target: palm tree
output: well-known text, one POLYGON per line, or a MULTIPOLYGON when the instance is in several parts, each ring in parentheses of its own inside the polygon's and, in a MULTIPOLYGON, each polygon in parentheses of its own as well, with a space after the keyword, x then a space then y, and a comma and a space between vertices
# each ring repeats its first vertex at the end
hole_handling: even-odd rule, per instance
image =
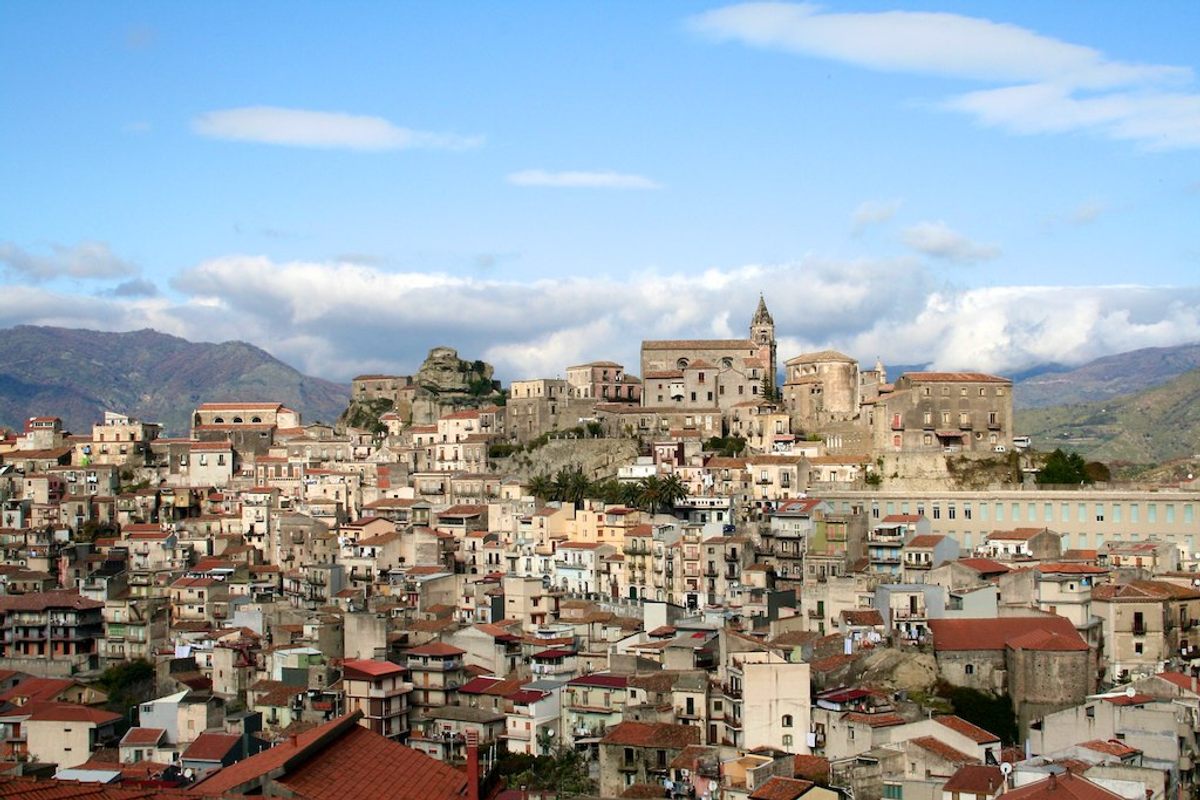
POLYGON ((529 480, 528 487, 531 494, 537 499, 544 501, 548 500, 552 495, 555 488, 554 482, 549 475, 543 473, 534 476, 529 480))
POLYGON ((563 467, 556 474, 553 481, 555 498, 565 502, 572 502, 578 509, 588 495, 591 484, 581 466, 576 465, 572 467, 563 467))
POLYGON ((673 510, 678 503, 688 497, 689 491, 677 473, 672 473, 660 481, 659 502, 673 510))
POLYGON ((653 514, 657 513, 658 506, 661 501, 661 479, 656 475, 651 475, 639 481, 638 507, 649 511, 653 514))

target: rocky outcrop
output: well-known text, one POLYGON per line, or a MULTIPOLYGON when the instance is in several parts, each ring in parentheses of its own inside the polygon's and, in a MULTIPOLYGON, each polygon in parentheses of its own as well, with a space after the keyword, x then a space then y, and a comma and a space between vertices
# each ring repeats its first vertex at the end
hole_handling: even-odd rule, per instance
POLYGON ((480 360, 470 362, 460 359, 456 350, 452 348, 442 346, 432 348, 415 377, 415 381, 420 387, 439 394, 455 393, 472 395, 489 394, 497 388, 493 381, 493 366, 480 360))

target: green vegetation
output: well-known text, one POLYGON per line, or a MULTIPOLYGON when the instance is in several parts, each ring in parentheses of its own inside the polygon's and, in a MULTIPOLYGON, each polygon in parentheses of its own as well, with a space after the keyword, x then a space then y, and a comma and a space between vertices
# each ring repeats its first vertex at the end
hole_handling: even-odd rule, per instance
POLYGON ((347 409, 343 417, 344 424, 349 427, 368 430, 377 435, 385 434, 388 428, 379 418, 394 408, 393 400, 386 398, 377 398, 372 400, 353 401, 347 409))
POLYGON ((573 503, 578 507, 586 498, 598 499, 608 504, 620 504, 656 513, 661 509, 670 508, 688 495, 687 488, 675 473, 666 477, 651 476, 637 482, 620 482, 612 478, 594 482, 588 480, 581 466, 562 467, 554 476, 544 474, 532 476, 529 483, 530 492, 539 499, 573 503))
POLYGON ((1200 370, 1193 369, 1163 384, 1141 392, 1110 397, 1098 402, 1017 410, 1015 428, 1031 436, 1036 443, 1078 451, 1084 459, 1114 463, 1153 464, 1191 456, 1200 451, 1200 370))
POLYGON ((117 664, 106 669, 95 683, 108 695, 107 708, 114 713, 127 714, 130 708, 153 696, 155 685, 155 667, 147 661, 139 659, 117 664))
POLYGON ((1045 458, 1037 477, 1038 484, 1063 485, 1073 485, 1095 482, 1088 477, 1086 461, 1076 452, 1067 453, 1060 449, 1056 449, 1045 458))
POLYGON ((746 440, 738 436, 730 436, 728 437, 713 437, 706 441, 704 445, 704 450, 714 452, 720 456, 727 457, 735 457, 741 454, 746 448, 746 440))
MULTIPOLYGON (((522 754, 506 753, 498 765, 498 771, 507 777, 507 784, 510 789, 547 792, 553 791, 560 795, 591 795, 596 791, 595 783, 588 777, 588 765, 583 755, 570 747, 558 746, 551 755, 534 757, 522 754)), ((548 741, 539 736, 539 743, 544 750, 549 749, 548 741)))

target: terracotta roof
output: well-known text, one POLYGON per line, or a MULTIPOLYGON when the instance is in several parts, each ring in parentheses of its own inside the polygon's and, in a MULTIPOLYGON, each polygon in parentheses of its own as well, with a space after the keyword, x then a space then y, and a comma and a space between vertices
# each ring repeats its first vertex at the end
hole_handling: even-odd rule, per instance
POLYGON ((830 777, 830 760, 824 757, 815 755, 795 755, 794 760, 794 776, 823 783, 828 781, 830 777))
POLYGON ((1108 570, 1104 568, 1082 563, 1049 562, 1038 564, 1033 568, 1042 573, 1067 574, 1094 575, 1108 574, 1108 570))
POLYGON ((240 743, 241 737, 237 735, 206 732, 200 734, 182 754, 181 758, 187 760, 207 761, 220 762, 240 743))
POLYGON ((942 787, 943 793, 970 795, 994 795, 1000 788, 1004 781, 999 766, 972 764, 961 766, 942 787))
POLYGON ((648 723, 625 721, 610 730, 601 741, 602 744, 612 744, 643 747, 682 748, 688 745, 699 743, 700 731, 698 727, 687 725, 677 725, 666 723, 648 723))
POLYGON ((884 624, 881 614, 878 609, 846 609, 841 612, 841 618, 851 625, 866 625, 875 626, 884 624))
POLYGON ((1121 584, 1107 584, 1095 587, 1092 593, 1093 600, 1137 602, 1175 600, 1185 600, 1200 599, 1200 591, 1165 581, 1136 580, 1121 584))
POLYGON ((1142 751, 1127 745, 1123 742, 1116 739, 1102 740, 1097 739, 1082 743, 1079 746, 1093 751, 1120 757, 1137 754, 1142 751))
POLYGON ((1053 775, 1043 780, 1005 791, 1004 796, 1005 800, 1118 800, 1120 796, 1076 774, 1067 772, 1062 774, 1053 775))
POLYGON ((873 714, 857 712, 846 712, 842 718, 847 721, 863 723, 872 728, 889 727, 905 724, 906 720, 898 714, 892 713, 879 713, 873 714))
POLYGON ((22 709, 23 713, 28 713, 30 721, 54 721, 92 723, 99 726, 122 720, 122 715, 71 703, 46 702, 27 704, 22 709))
POLYGON ((406 655, 425 656, 452 656, 466 654, 465 650, 453 646, 442 642, 430 642, 430 643, 417 647, 412 648, 406 651, 406 655))
POLYGON ((947 537, 943 535, 926 534, 928 535, 918 535, 905 544, 905 548, 933 548, 947 537))
POLYGON ((641 350, 688 349, 735 350, 757 350, 760 346, 748 339, 724 340, 643 340, 641 350))
POLYGON ((29 677, 22 680, 7 691, 0 695, 0 702, 14 702, 22 697, 26 703, 33 702, 43 702, 57 699, 62 693, 77 684, 73 679, 57 678, 29 677))
POLYGON ((1000 541, 1027 541, 1036 535, 1049 530, 1048 528, 1023 527, 1010 530, 994 530, 985 537, 987 541, 999 540, 1000 541))
POLYGON ((923 515, 903 514, 891 514, 884 517, 880 522, 887 523, 916 523, 923 519, 923 515))
POLYGON ((1175 672, 1161 672, 1155 676, 1172 684, 1181 689, 1194 693, 1200 693, 1200 681, 1188 675, 1175 672))
POLYGON ((342 800, 347 797, 398 800, 433 800, 464 797, 466 790, 466 778, 464 773, 410 748, 393 742, 358 725, 361 713, 355 712, 299 734, 295 738, 223 769, 194 786, 192 791, 201 795, 248 794, 257 790, 268 776, 297 796, 312 800, 342 800))
POLYGON ((977 372, 935 372, 919 371, 903 373, 902 378, 908 378, 910 382, 964 382, 1011 383, 1010 379, 977 372))
POLYGON ((390 662, 367 659, 349 659, 342 662, 344 677, 355 679, 360 677, 368 679, 378 677, 405 673, 406 669, 402 666, 390 662))
POLYGON ((772 776, 756 788, 749 796, 749 800, 796 800, 816 784, 810 781, 778 776, 772 776))
POLYGON ((983 558, 963 558, 955 562, 963 565, 981 574, 1002 574, 1011 571, 1009 567, 1001 563, 991 559, 983 558))
POLYGON ((975 757, 964 753, 932 736, 914 737, 911 742, 921 748, 936 755, 946 761, 960 765, 976 763, 980 760, 975 757))
POLYGON ((133 727, 128 730, 121 741, 121 745, 138 746, 149 746, 156 745, 162 740, 166 733, 165 729, 158 728, 138 727, 133 727))
POLYGON ((82 596, 77 592, 56 590, 52 591, 0 596, 0 611, 44 611, 50 609, 63 609, 86 610, 103 608, 105 604, 100 601, 91 600, 82 596))
MULTIPOLYGON (((1030 633, 1041 632, 1056 634, 1073 649, 1086 651, 1088 647, 1069 620, 1058 616, 1027 617, 936 619, 928 620, 933 637, 935 651, 1004 650, 1012 640, 1030 633)), ((1027 649, 1038 649, 1027 645, 1027 649)))
POLYGON ((569 680, 568 684, 574 686, 590 686, 610 688, 625 688, 628 683, 628 676, 605 673, 593 673, 569 680))
POLYGON ((978 744, 987 744, 1000 741, 999 737, 972 723, 955 715, 944 715, 933 718, 935 721, 950 729, 971 739, 978 744))

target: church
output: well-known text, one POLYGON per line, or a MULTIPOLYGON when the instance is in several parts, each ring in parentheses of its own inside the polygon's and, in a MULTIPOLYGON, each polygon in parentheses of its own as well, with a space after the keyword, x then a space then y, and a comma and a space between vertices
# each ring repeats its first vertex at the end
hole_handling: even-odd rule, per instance
POLYGON ((739 404, 773 399, 776 393, 776 347, 774 323, 762 296, 749 327, 749 337, 745 339, 715 340, 645 340, 641 346, 642 404, 646 407, 702 411, 710 410, 724 412, 739 404))

